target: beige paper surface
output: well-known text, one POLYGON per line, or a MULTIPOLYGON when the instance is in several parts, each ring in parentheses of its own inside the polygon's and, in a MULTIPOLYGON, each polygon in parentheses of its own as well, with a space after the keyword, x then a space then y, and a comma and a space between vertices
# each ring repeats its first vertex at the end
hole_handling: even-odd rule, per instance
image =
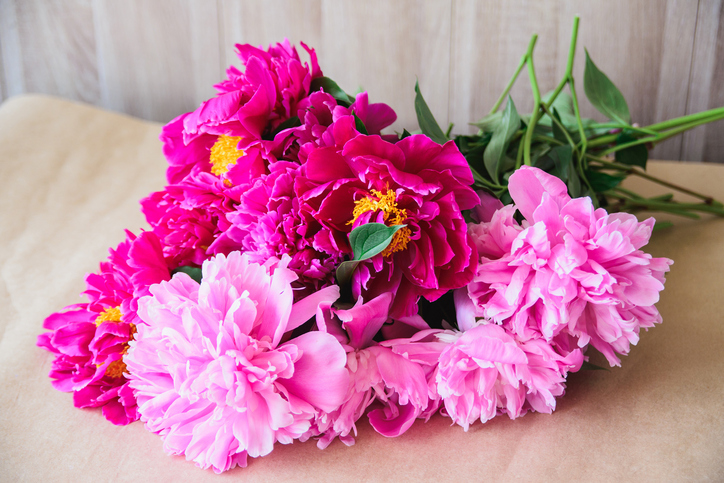
MULTIPOLYGON (((313 442, 277 445, 272 454, 219 476, 181 458, 164 455, 160 438, 144 429, 140 421, 125 427, 112 426, 97 410, 74 409, 71 394, 54 391, 47 376, 53 356, 34 345, 46 315, 79 301, 85 273, 95 271, 109 248, 123 240, 124 227, 136 231, 145 224, 137 202, 152 191, 163 189, 165 165, 158 136, 161 126, 48 97, 29 96, 11 99, 0 107, 0 400, 0 481, 391 481, 507 481, 513 479, 544 481, 683 481, 724 481, 724 219, 676 220, 677 226, 655 233, 647 251, 676 260, 658 306, 665 323, 644 334, 620 368, 570 375, 567 392, 552 415, 530 414, 513 421, 504 416, 472 427, 467 433, 439 415, 426 424, 419 421, 400 438, 388 439, 376 434, 363 418, 356 446, 347 447, 337 441, 321 452, 313 442)), ((659 162, 650 164, 651 173, 724 199, 724 166, 659 162)))

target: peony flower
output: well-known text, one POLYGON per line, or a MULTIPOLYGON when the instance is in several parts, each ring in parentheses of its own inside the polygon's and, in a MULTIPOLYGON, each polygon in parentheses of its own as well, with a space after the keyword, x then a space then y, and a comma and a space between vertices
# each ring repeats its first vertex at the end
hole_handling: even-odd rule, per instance
POLYGON ((658 301, 671 260, 656 258, 640 250, 649 240, 654 222, 653 217, 640 223, 633 215, 622 213, 607 214, 604 209, 594 209, 590 197, 570 199, 564 182, 536 168, 522 167, 509 178, 509 190, 516 205, 501 208, 481 224, 473 224, 468 228, 480 256, 477 272, 467 288, 470 301, 462 303, 472 304, 469 316, 482 317, 502 325, 522 341, 540 338, 561 347, 567 346, 571 337, 576 338, 578 346, 583 348, 590 344, 605 355, 611 365, 620 365, 617 354, 627 354, 631 344, 637 344, 640 329, 651 327, 662 320, 654 305, 658 301), (513 218, 516 207, 525 218, 520 226, 513 218))
POLYGON ((127 239, 112 251, 108 261, 101 264, 99 273, 86 276, 88 302, 69 306, 62 311, 51 315, 44 321, 44 328, 51 330, 40 335, 36 344, 56 355, 50 374, 53 386, 60 391, 73 392, 74 405, 81 408, 90 407, 102 407, 102 414, 114 424, 124 425, 138 419, 135 397, 128 385, 128 374, 124 356, 140 322, 136 314, 138 298, 148 294, 148 286, 169 278, 168 268, 164 264, 159 241, 152 233, 146 231, 137 238, 127 231, 127 239))
MULTIPOLYGON (((310 152, 319 147, 332 146, 342 147, 345 142, 359 134, 356 130, 354 114, 360 119, 365 126, 368 134, 372 135, 381 134, 381 130, 393 123, 396 119, 396 113, 387 105, 383 103, 369 104, 367 92, 358 93, 354 103, 347 107, 339 105, 331 95, 321 91, 313 93, 299 103, 298 117, 302 124, 293 131, 299 145, 299 161, 304 164, 310 152)), ((393 134, 393 139, 396 140, 397 136, 393 134)))
POLYGON ((162 243, 164 255, 168 261, 168 265, 172 268, 184 265, 201 265, 208 257, 207 252, 210 246, 229 226, 226 215, 232 211, 234 206, 234 198, 242 189, 227 189, 221 181, 209 173, 201 173, 187 177, 182 183, 168 186, 162 191, 153 193, 141 201, 142 209, 147 221, 162 243))
POLYGON ((442 399, 448 416, 467 431, 470 424, 479 419, 484 422, 503 412, 513 419, 523 414, 529 409, 549 413, 555 409, 555 398, 563 394, 566 372, 579 370, 584 355, 578 349, 564 357, 559 354, 545 341, 538 339, 522 343, 517 341, 501 327, 493 324, 475 326, 462 332, 439 334, 438 339, 452 342, 441 352, 436 380, 438 392, 442 399))
POLYGON ((317 413, 335 411, 342 402, 349 382, 344 349, 332 335, 317 330, 290 339, 288 333, 312 317, 321 303, 331 304, 339 295, 338 287, 331 286, 293 305, 291 282, 297 277, 287 267, 290 258, 269 260, 264 266, 250 262, 247 256, 234 251, 227 256, 218 255, 203 263, 203 280, 199 284, 180 272, 169 281, 150 287, 151 295, 140 300, 139 314, 149 325, 139 326, 139 332, 126 358, 141 419, 149 430, 161 434, 166 452, 184 455, 201 467, 221 472, 236 466, 246 466, 247 458, 263 456, 272 451, 275 442, 290 443, 295 439, 305 439, 313 434, 312 423, 317 413))
POLYGON ((365 303, 361 299, 350 309, 337 309, 327 306, 321 306, 317 314, 317 325, 335 336, 347 351, 347 368, 351 377, 345 398, 339 409, 330 413, 320 413, 316 420, 316 431, 322 434, 317 444, 321 449, 326 448, 337 436, 346 445, 354 444, 352 433, 356 435, 356 423, 370 406, 377 405, 368 415, 371 424, 376 431, 387 437, 396 437, 408 430, 417 418, 428 419, 439 408, 439 399, 434 387, 434 372, 439 351, 430 357, 419 357, 422 342, 416 345, 417 350, 413 356, 402 346, 411 340, 386 341, 379 344, 372 339, 387 320, 392 294, 385 293, 365 303))
POLYGON ((467 163, 452 141, 441 146, 422 135, 409 136, 392 145, 378 136, 360 135, 346 142, 341 150, 336 146, 323 147, 310 152, 303 175, 298 177, 295 186, 301 220, 298 232, 312 242, 316 250, 334 255, 340 253, 351 255, 348 239, 349 232, 356 227, 372 222, 406 226, 398 231, 390 246, 383 252, 358 266, 353 279, 353 295, 356 300, 361 294, 367 301, 385 292, 396 293, 389 315, 395 319, 416 314, 419 295, 433 301, 451 289, 469 284, 475 270, 477 256, 468 237, 461 211, 476 206, 478 198, 469 186, 474 181, 467 163))

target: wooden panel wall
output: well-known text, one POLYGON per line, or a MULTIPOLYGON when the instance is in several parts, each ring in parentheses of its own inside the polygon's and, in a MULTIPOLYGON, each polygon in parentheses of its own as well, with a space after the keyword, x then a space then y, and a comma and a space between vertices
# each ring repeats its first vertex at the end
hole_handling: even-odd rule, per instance
MULTIPOLYGON (((27 92, 41 92, 93 104, 147 119, 164 122, 193 108, 214 94, 213 85, 221 79, 228 64, 239 64, 234 53, 234 43, 265 45, 288 38, 295 43, 304 41, 316 49, 323 71, 350 92, 367 89, 373 102, 388 102, 399 114, 393 129, 414 128, 413 89, 416 77, 440 124, 455 123, 455 132, 472 132, 468 124, 486 114, 510 77, 533 32, 539 33, 535 62, 542 91, 551 90, 564 72, 573 15, 582 16, 575 72, 582 98, 584 45, 598 66, 611 77, 627 98, 634 121, 642 125, 724 105, 724 0, 505 0, 264 0, 0 0, 0 99, 27 92)), ((658 158, 724 162, 724 122, 718 122, 661 144, 652 155, 658 158)), ((533 104, 526 75, 522 77, 511 93, 520 111, 529 111, 533 104)), ((583 115, 601 118, 584 99, 583 115)))

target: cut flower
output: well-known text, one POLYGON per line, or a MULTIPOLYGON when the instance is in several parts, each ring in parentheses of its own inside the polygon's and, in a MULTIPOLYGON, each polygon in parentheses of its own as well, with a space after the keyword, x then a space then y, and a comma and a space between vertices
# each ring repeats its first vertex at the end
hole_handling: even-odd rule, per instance
POLYGON ((141 326, 126 359, 141 418, 148 429, 161 435, 166 452, 184 455, 201 467, 221 472, 236 466, 246 466, 247 458, 263 456, 272 451, 275 441, 287 444, 313 435, 311 422, 318 413, 335 411, 343 401, 349 380, 344 349, 332 335, 314 330, 293 338, 284 335, 313 316, 320 303, 332 303, 340 295, 335 285, 293 305, 291 282, 297 278, 287 267, 290 258, 272 259, 264 265, 251 263, 246 255, 233 252, 227 256, 218 255, 203 263, 203 277, 200 284, 183 273, 176 274, 171 280, 151 287, 151 294, 140 301, 139 315, 149 324, 141 326))

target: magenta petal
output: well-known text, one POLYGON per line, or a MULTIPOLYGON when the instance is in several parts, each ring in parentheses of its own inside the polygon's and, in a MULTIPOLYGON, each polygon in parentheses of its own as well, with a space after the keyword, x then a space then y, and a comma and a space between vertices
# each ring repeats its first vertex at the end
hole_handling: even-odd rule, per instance
POLYGON ((308 332, 284 344, 280 348, 288 346, 294 346, 302 352, 302 356, 294 363, 294 375, 288 379, 280 379, 279 382, 291 393, 325 412, 331 412, 337 409, 344 401, 349 386, 349 374, 346 368, 347 359, 345 351, 339 343, 332 335, 321 332, 308 332))

